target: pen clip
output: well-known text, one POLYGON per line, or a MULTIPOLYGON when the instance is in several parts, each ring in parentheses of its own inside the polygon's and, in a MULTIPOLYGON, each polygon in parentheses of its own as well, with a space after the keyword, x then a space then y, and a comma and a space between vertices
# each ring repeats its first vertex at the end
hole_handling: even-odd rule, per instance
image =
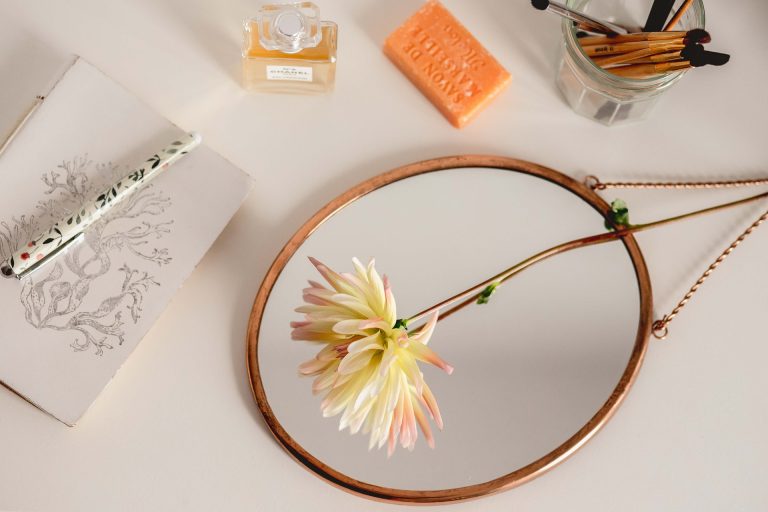
POLYGON ((8 261, 4 262, 0 267, 0 273, 3 277, 10 278, 14 277, 20 280, 21 279, 28 276, 45 265, 47 263, 55 258, 60 253, 79 242, 83 239, 84 233, 82 232, 63 243, 51 252, 45 257, 19 274, 16 274, 8 263, 8 261))

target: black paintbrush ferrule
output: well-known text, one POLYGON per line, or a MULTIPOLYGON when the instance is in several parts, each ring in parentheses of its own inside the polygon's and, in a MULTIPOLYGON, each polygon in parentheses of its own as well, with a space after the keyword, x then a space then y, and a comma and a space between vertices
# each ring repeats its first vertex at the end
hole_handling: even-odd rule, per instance
POLYGON ((694 61, 698 61, 701 57, 702 53, 704 49, 702 45, 695 43, 691 42, 687 43, 684 49, 680 51, 680 56, 685 60, 694 61))
POLYGON ((721 66, 727 63, 730 58, 729 54, 722 53, 705 50, 701 44, 693 43, 688 43, 680 53, 681 58, 690 61, 693 67, 698 67, 706 65, 721 66))

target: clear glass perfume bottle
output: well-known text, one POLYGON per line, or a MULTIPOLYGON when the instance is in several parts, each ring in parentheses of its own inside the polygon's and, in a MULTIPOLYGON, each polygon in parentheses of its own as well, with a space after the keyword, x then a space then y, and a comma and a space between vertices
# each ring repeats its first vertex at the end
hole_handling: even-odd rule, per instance
POLYGON ((334 22, 320 20, 318 6, 311 2, 263 5, 255 17, 244 21, 244 44, 242 53, 243 81, 245 89, 266 92, 322 93, 332 91, 335 81, 337 38, 337 26, 334 22))

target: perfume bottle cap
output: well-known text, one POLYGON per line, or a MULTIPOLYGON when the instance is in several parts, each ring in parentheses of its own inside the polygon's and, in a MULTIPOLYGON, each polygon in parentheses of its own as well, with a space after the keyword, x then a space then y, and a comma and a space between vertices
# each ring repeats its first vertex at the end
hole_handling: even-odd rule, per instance
POLYGON ((290 37, 294 37, 302 32, 303 28, 303 21, 300 15, 295 12, 285 12, 278 16, 275 23, 277 30, 283 35, 290 37))
POLYGON ((269 50, 277 50, 287 53, 296 53, 304 49, 318 46, 322 39, 322 32, 320 28, 320 18, 318 6, 311 2, 302 2, 289 4, 272 4, 262 6, 256 17, 257 24, 259 31, 259 40, 262 46, 269 50))

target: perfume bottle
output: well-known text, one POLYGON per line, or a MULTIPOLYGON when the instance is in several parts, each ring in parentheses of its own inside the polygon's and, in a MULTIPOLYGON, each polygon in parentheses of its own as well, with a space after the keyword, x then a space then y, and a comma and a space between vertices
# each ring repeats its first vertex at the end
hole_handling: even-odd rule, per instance
POLYGON ((244 44, 242 54, 243 84, 246 89, 265 92, 325 93, 333 89, 335 78, 337 39, 337 26, 334 22, 320 20, 318 6, 311 2, 275 4, 262 6, 256 16, 244 22, 244 44))

